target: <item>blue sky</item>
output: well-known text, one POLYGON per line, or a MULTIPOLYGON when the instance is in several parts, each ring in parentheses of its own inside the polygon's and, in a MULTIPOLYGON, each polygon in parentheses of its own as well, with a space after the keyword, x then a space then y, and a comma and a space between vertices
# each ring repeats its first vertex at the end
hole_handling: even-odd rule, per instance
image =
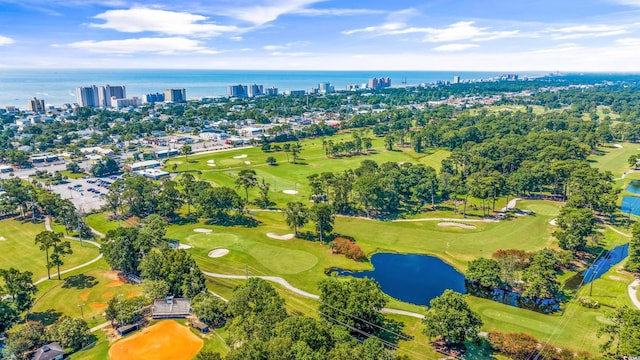
POLYGON ((54 0, 0 0, 0 68, 170 68, 368 70, 476 70, 499 71, 517 70, 544 71, 640 71, 640 0, 434 0, 430 1, 388 0, 212 0, 204 1, 54 0))

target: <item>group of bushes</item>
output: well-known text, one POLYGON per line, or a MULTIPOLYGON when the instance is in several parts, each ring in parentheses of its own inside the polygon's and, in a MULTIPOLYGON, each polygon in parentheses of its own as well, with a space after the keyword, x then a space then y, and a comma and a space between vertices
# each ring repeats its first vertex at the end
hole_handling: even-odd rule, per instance
POLYGON ((493 331, 488 334, 488 341, 493 349, 514 359, 519 360, 531 359, 558 360, 575 360, 590 359, 590 354, 583 352, 576 352, 569 349, 559 349, 549 344, 541 344, 534 336, 524 333, 504 333, 497 331, 493 331))
POLYGON ((341 237, 336 237, 331 244, 333 254, 342 254, 349 258, 357 261, 361 261, 366 259, 366 255, 362 249, 358 245, 354 244, 351 240, 341 237))

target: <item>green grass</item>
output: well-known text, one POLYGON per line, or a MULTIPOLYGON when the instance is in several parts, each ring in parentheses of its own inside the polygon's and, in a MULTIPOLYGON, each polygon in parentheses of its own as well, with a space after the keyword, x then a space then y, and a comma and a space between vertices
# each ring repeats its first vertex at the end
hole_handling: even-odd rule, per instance
POLYGON ((116 272, 108 270, 107 264, 102 259, 98 265, 92 267, 88 270, 63 276, 63 281, 50 281, 54 285, 48 284, 40 289, 36 302, 32 309, 32 313, 43 313, 50 309, 63 314, 75 317, 81 317, 80 305, 84 304, 82 311, 85 319, 92 327, 106 321, 103 315, 104 307, 112 297, 120 295, 125 297, 139 295, 142 290, 140 286, 128 284, 122 284, 117 281, 116 272))
POLYGON ((627 162, 628 158, 632 155, 640 153, 640 144, 628 143, 620 143, 622 148, 613 147, 613 143, 597 149, 605 153, 602 155, 593 155, 589 157, 589 161, 593 163, 591 165, 604 171, 609 171, 613 174, 614 178, 620 178, 624 172, 630 171, 630 167, 627 162))
MULTIPOLYGON (((44 223, 35 223, 7 219, 0 221, 0 235, 6 239, 0 241, 0 268, 6 269, 12 267, 22 270, 27 270, 32 272, 34 281, 47 275, 45 253, 39 250, 38 246, 34 243, 36 235, 45 230, 44 223)), ((89 261, 98 255, 98 249, 92 245, 81 247, 77 241, 71 241, 71 246, 74 254, 65 256, 63 260, 65 264, 61 266, 61 270, 73 267, 89 261)), ((52 278, 56 269, 51 269, 52 278)))
POLYGON ((113 230, 119 227, 119 221, 111 221, 108 217, 111 213, 96 213, 87 216, 86 219, 87 224, 92 228, 104 234, 106 234, 109 230, 113 230))
POLYGON ((73 173, 69 171, 65 170, 64 171, 60 171, 61 175, 68 177, 70 179, 79 179, 88 175, 85 173, 73 173))
MULTIPOLYGON (((178 166, 176 171, 192 171, 196 170, 203 173, 197 177, 220 186, 235 187, 235 180, 240 170, 250 168, 255 170, 259 179, 271 184, 271 199, 280 205, 296 200, 306 201, 310 194, 307 176, 324 172, 332 172, 337 173, 358 167, 363 160, 368 159, 381 163, 386 162, 404 162, 421 163, 439 169, 441 165, 441 161, 449 156, 449 152, 445 150, 431 150, 426 153, 416 153, 410 149, 395 149, 391 151, 384 150, 383 139, 377 137, 373 141, 374 149, 371 154, 331 159, 327 158, 322 147, 322 140, 317 138, 301 141, 303 149, 298 165, 287 161, 287 152, 276 152, 264 153, 259 147, 190 156, 187 164, 184 157, 178 157, 167 161, 164 169, 171 171, 174 164, 178 166), (266 164, 266 157, 274 156, 278 161, 278 166, 270 166, 266 164), (297 190, 299 195, 288 195, 281 192, 285 190, 297 190), (209 161, 215 161, 216 167, 209 166, 209 161), (245 158, 233 158, 246 154, 245 158)), ((341 139, 351 139, 351 135, 338 135, 325 139, 337 142, 341 139)), ((249 194, 250 200, 258 196, 258 189, 250 189, 249 194)))
POLYGON ((104 331, 98 331, 93 333, 96 337, 96 343, 89 348, 83 351, 77 352, 69 356, 69 359, 74 360, 107 360, 110 344, 106 334, 104 331))

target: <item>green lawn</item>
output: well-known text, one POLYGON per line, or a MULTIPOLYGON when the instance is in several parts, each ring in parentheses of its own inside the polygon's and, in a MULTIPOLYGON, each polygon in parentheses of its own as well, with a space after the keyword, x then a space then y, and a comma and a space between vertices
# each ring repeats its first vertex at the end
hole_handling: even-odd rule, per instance
POLYGON ((109 300, 115 296, 119 295, 127 297, 140 295, 142 290, 140 286, 128 284, 123 284, 117 280, 117 273, 109 270, 107 263, 102 260, 85 270, 79 270, 70 274, 65 274, 62 281, 52 281, 44 286, 39 287, 38 299, 32 309, 32 313, 45 313, 50 309, 63 314, 75 317, 80 317, 82 313, 91 327, 107 321, 102 315, 109 300), (84 305, 81 312, 79 305, 84 305))
MULTIPOLYGON (((405 149, 390 151, 385 150, 382 138, 374 138, 373 143, 374 149, 370 154, 332 159, 327 158, 323 149, 321 139, 310 139, 301 141, 303 149, 298 165, 287 161, 287 152, 276 152, 264 153, 259 147, 190 156, 188 164, 183 156, 166 161, 165 170, 172 171, 173 165, 177 165, 176 171, 192 171, 197 170, 203 173, 197 177, 220 186, 235 187, 235 180, 238 172, 243 169, 251 168, 255 170, 259 179, 271 184, 271 197, 277 204, 282 205, 293 200, 306 201, 310 195, 309 190, 307 176, 324 172, 337 172, 358 167, 363 160, 370 159, 380 163, 389 161, 394 162, 404 162, 421 163, 439 169, 441 165, 441 161, 449 156, 449 152, 445 150, 431 150, 426 153, 416 153, 410 149, 405 149), (277 159, 278 165, 272 166, 266 164, 266 158, 271 156, 277 159), (284 194, 282 190, 296 190, 300 193, 296 195, 284 194), (212 160, 216 166, 210 166, 212 160)), ((351 135, 338 135, 325 139, 336 142, 342 139, 351 139, 351 135)), ((250 189, 249 194, 251 200, 258 195, 258 189, 250 189)))
POLYGON ((109 213, 96 213, 87 216, 86 219, 87 224, 92 228, 104 234, 106 234, 109 230, 113 230, 119 227, 119 221, 111 221, 108 217, 109 213))
POLYGON ((93 333, 96 337, 96 343, 89 348, 83 351, 77 352, 69 356, 69 359, 74 360, 108 360, 108 353, 110 345, 109 341, 105 332, 103 331, 98 331, 93 333))
MULTIPOLYGON (((36 235, 45 230, 44 223, 40 223, 34 224, 30 222, 24 222, 10 219, 0 220, 0 238, 0 268, 8 268, 13 267, 22 270, 27 270, 32 272, 34 281, 47 275, 45 253, 39 250, 38 246, 34 242, 36 235)), ((77 241, 71 241, 73 254, 65 256, 63 260, 66 263, 60 268, 62 270, 76 266, 91 260, 98 255, 98 249, 92 245, 88 245, 81 247, 77 241)), ((51 270, 53 276, 55 269, 51 270)))
POLYGON ((604 155, 593 155, 589 157, 589 161, 592 162, 592 166, 596 167, 604 171, 611 171, 615 179, 622 176, 623 173, 629 171, 630 167, 627 162, 628 158, 632 155, 640 153, 640 144, 624 142, 619 144, 623 147, 621 148, 614 147, 612 143, 598 149, 604 153, 604 155))
POLYGON ((60 171, 61 175, 66 176, 70 179, 79 179, 88 175, 85 173, 73 173, 69 171, 65 170, 64 171, 60 171))

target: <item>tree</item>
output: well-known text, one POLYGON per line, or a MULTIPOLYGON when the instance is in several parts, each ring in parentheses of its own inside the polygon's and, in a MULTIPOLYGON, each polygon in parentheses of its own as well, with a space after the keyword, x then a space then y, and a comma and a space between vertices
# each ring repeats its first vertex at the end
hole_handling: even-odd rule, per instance
POLYGON ((564 206, 561 210, 557 218, 557 224, 560 230, 554 232, 554 236, 559 239, 559 246, 563 249, 570 250, 574 253, 578 250, 586 246, 586 238, 593 233, 593 229, 595 222, 595 217, 592 211, 584 208, 580 209, 564 206))
POLYGON ((185 154, 185 162, 188 163, 188 155, 192 153, 192 149, 191 145, 187 144, 184 144, 181 148, 181 152, 184 156, 185 154))
POLYGON ((390 135, 386 135, 384 139, 385 146, 388 151, 392 151, 395 140, 394 136, 390 135))
POLYGON ((142 254, 137 244, 138 229, 134 228, 128 228, 120 227, 107 233, 101 250, 105 259, 112 269, 119 270, 129 274, 140 274, 138 269, 142 256, 142 254))
POLYGON ((146 253, 153 247, 157 247, 164 242, 168 224, 159 214, 152 214, 141 220, 140 225, 140 229, 137 235, 136 241, 137 245, 142 252, 146 253))
POLYGON ((302 151, 302 146, 299 142, 295 144, 291 147, 291 150, 293 159, 293 163, 296 164, 300 154, 302 151))
POLYGON ((205 279, 197 264, 190 254, 183 250, 179 249, 152 249, 144 258, 140 264, 141 276, 143 280, 164 280, 168 284, 170 293, 176 296, 191 298, 195 296, 206 289, 205 284, 205 279))
POLYGON ((334 215, 333 208, 329 204, 323 203, 315 204, 311 207, 310 212, 310 217, 316 224, 316 231, 318 235, 320 242, 323 242, 325 238, 325 234, 330 234, 333 229, 334 219, 334 215))
POLYGON ((32 306, 37 290, 36 286, 32 282, 32 273, 28 271, 20 271, 14 268, 9 268, 8 270, 4 269, 0 269, 0 275, 4 282, 4 291, 12 297, 15 308, 19 313, 27 310, 32 306))
POLYGON ((50 257, 50 267, 56 266, 57 268, 58 280, 61 280, 60 267, 62 265, 64 265, 63 258, 65 255, 69 255, 73 253, 71 246, 69 241, 62 241, 62 234, 58 233, 54 234, 58 234, 52 238, 54 241, 52 247, 52 253, 50 257))
POLYGON ((544 249, 533 255, 530 266, 525 269, 522 277, 526 284, 526 288, 521 295, 535 299, 554 298, 559 295, 560 287, 555 269, 556 261, 555 254, 552 250, 544 249))
POLYGON ((628 357, 636 357, 640 356, 640 310, 631 309, 627 306, 623 306, 607 313, 608 322, 602 325, 598 330, 598 337, 607 336, 609 337, 601 347, 603 351, 608 351, 617 358, 625 356, 628 357), (615 344, 615 348, 611 347, 615 344))
POLYGON ((9 333, 5 348, 2 351, 3 356, 8 359, 17 359, 26 360, 31 358, 31 352, 41 346, 46 342, 46 332, 44 327, 41 322, 35 322, 29 321, 24 326, 20 327, 9 333))
POLYGON ((158 210, 162 215, 171 219, 176 217, 176 212, 183 204, 181 193, 178 191, 176 181, 168 180, 163 182, 161 191, 158 196, 158 210))
POLYGON ((118 211, 121 207, 123 202, 122 201, 122 194, 120 189, 121 181, 116 181, 110 186, 107 192, 103 197, 105 201, 105 205, 106 209, 111 211, 113 215, 113 219, 118 217, 118 211))
POLYGON ((451 290, 447 290, 440 296, 435 298, 430 301, 430 307, 427 312, 423 321, 425 325, 424 334, 431 338, 435 338, 440 337, 447 344, 461 344, 465 341, 475 341, 478 337, 478 332, 483 323, 478 314, 472 311, 462 295, 451 290))
POLYGON ((270 156, 266 158, 266 163, 272 166, 273 166, 277 165, 277 161, 275 157, 271 156, 270 156))
POLYGON ((187 216, 190 216, 191 205, 193 204, 194 198, 196 194, 196 184, 193 174, 187 173, 182 176, 180 183, 183 189, 182 192, 185 203, 186 202, 188 211, 187 216))
POLYGON ((145 295, 151 300, 162 299, 166 297, 169 293, 169 286, 167 282, 163 280, 153 280, 147 279, 142 281, 142 285, 145 295))
POLYGON ((210 218, 223 223, 229 220, 231 210, 235 210, 239 216, 244 212, 245 202, 233 189, 226 187, 209 187, 200 191, 196 201, 196 205, 200 216, 210 218))
POLYGON ((52 327, 49 332, 50 339, 58 341, 64 348, 70 348, 74 351, 81 349, 88 341, 91 337, 86 320, 73 318, 65 315, 65 316, 60 317, 52 327))
POLYGON ((324 279, 319 282, 320 298, 319 312, 329 321, 349 327, 352 335, 363 339, 363 333, 376 335, 384 324, 384 318, 380 311, 387 303, 388 299, 381 289, 379 284, 375 280, 367 278, 358 279, 353 278, 348 281, 340 281, 336 279, 324 279))
POLYGON ((131 298, 124 298, 117 296, 109 300, 107 309, 105 311, 105 318, 113 323, 117 322, 118 326, 121 326, 134 323, 140 320, 144 317, 142 309, 150 303, 145 297, 139 296, 131 298))
POLYGON ((226 304, 223 300, 216 296, 207 292, 203 292, 192 298, 191 305, 194 313, 200 320, 209 325, 215 327, 221 326, 226 321, 226 304))
POLYGON ((91 167, 90 171, 93 176, 100 177, 118 172, 120 168, 116 161, 112 158, 106 156, 101 159, 97 160, 97 162, 91 167))
POLYGON ((35 240, 35 244, 38 245, 41 251, 45 251, 47 271, 48 275, 48 279, 51 279, 50 272, 51 265, 49 259, 49 250, 54 246, 55 238, 59 238, 61 236, 57 233, 46 230, 36 235, 35 240))
MULTIPOLYGON (((9 301, 1 300, 0 298, 0 334, 2 334, 13 326, 17 322, 20 320, 19 314, 14 307, 10 305, 9 301)), ((2 292, 1 288, 0 292, 2 292)))
POLYGON ((466 277, 471 281, 476 283, 485 288, 497 288, 501 286, 500 276, 501 270, 497 261, 491 259, 479 258, 469 262, 466 277))
POLYGON ((633 226, 632 231, 632 237, 630 240, 628 253, 629 253, 627 262, 625 266, 626 270, 637 273, 640 273, 640 222, 636 222, 633 226))
POLYGON ((260 195, 258 199, 254 201, 260 208, 264 209, 268 208, 274 204, 269 198, 269 194, 270 184, 265 182, 262 178, 262 182, 258 183, 258 187, 260 195))
POLYGON ((307 207, 303 203, 299 202, 289 202, 283 211, 285 216, 285 220, 287 224, 294 232, 297 237, 298 234, 298 229, 303 226, 307 223, 309 219, 309 215, 307 207))
POLYGON ((251 169, 242 169, 238 174, 238 176, 235 181, 236 188, 244 188, 246 196, 246 200, 248 203, 248 189, 254 187, 258 185, 258 183, 255 170, 251 169))
POLYGON ((488 341, 493 349, 499 352, 507 355, 516 360, 524 360, 532 358, 537 348, 538 340, 534 337, 525 333, 503 333, 496 331, 491 331, 488 335, 488 341))
POLYGON ((195 360, 223 360, 220 354, 220 353, 207 350, 201 350, 196 356, 195 360))
POLYGON ((73 174, 79 174, 83 172, 81 168, 77 162, 71 162, 66 165, 66 170, 72 173, 73 174))

